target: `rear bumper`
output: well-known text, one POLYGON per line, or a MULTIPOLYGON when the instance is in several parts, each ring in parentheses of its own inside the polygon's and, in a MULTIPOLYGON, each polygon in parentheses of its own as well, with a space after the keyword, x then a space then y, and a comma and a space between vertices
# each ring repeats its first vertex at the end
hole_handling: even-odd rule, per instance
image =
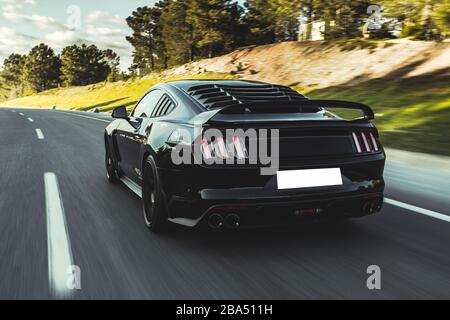
POLYGON ((191 227, 207 223, 209 217, 214 214, 218 214, 224 217, 231 214, 239 215, 242 227, 248 226, 289 224, 309 218, 321 218, 356 217, 371 214, 379 211, 383 202, 384 182, 383 178, 384 160, 384 153, 355 161, 345 161, 313 166, 307 165, 279 169, 284 170, 311 168, 341 167, 343 186, 338 186, 285 190, 278 190, 275 176, 261 176, 257 170, 209 169, 196 166, 179 170, 161 169, 163 184, 168 202, 169 215, 171 221, 191 227))
POLYGON ((312 219, 333 219, 359 217, 376 213, 380 211, 383 203, 383 192, 377 192, 358 195, 344 195, 307 199, 269 199, 273 201, 258 202, 260 201, 239 201, 235 200, 221 201, 205 201, 187 202, 181 199, 176 199, 172 201, 170 205, 172 212, 178 212, 177 217, 171 218, 170 221, 191 227, 202 225, 207 226, 211 215, 220 215, 224 221, 228 215, 236 215, 240 218, 240 227, 252 227, 272 225, 289 225, 312 219), (188 213, 191 212, 201 213, 198 217, 188 213))

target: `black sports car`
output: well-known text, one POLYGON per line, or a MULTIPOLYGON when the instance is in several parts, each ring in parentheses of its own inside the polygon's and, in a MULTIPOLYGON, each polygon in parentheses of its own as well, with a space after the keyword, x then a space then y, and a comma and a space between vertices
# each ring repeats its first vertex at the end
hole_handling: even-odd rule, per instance
POLYGON ((371 122, 375 116, 370 108, 359 103, 328 100, 311 100, 287 87, 251 81, 223 80, 186 80, 158 84, 145 94, 129 116, 125 107, 116 108, 111 116, 116 119, 106 128, 105 139, 107 176, 113 184, 121 181, 142 198, 144 218, 148 227, 155 232, 164 231, 171 222, 190 227, 205 225, 214 228, 234 228, 259 225, 290 224, 306 219, 359 217, 380 211, 383 202, 385 154, 379 140, 377 129, 371 122), (339 117, 335 109, 355 109, 363 113, 361 117, 349 120, 339 117))

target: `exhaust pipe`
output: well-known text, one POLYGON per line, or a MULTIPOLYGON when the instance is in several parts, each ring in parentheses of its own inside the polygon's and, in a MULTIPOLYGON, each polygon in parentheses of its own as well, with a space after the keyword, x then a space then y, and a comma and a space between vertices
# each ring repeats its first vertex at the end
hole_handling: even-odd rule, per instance
POLYGON ((224 221, 226 226, 229 228, 233 229, 237 229, 240 225, 240 218, 238 215, 234 214, 230 214, 226 216, 224 221))
POLYGON ((374 204, 374 212, 380 212, 382 208, 382 202, 378 202, 374 204))
POLYGON ((374 214, 372 213, 376 212, 377 205, 373 202, 366 202, 363 207, 363 212, 366 214, 374 214))
POLYGON ((212 214, 211 214, 208 219, 208 225, 213 229, 219 229, 223 224, 223 219, 221 215, 216 213, 212 214))

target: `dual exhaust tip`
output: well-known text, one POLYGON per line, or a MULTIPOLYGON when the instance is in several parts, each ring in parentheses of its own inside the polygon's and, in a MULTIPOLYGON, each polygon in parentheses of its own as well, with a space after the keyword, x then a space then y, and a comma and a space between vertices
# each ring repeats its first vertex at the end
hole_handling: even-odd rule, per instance
POLYGON ((228 214, 224 216, 221 216, 223 215, 216 213, 214 213, 209 216, 208 220, 208 224, 210 228, 214 229, 218 229, 224 226, 230 229, 237 229, 240 225, 240 218, 238 215, 234 214, 228 214))
MULTIPOLYGON (((235 214, 230 214, 224 215, 217 213, 212 213, 208 218, 208 224, 210 228, 215 229, 219 229, 224 226, 230 229, 235 229, 239 228, 240 224, 240 219, 239 215, 235 214)), ((364 214, 371 214, 381 211, 382 203, 378 201, 369 201, 364 204, 363 209, 364 214)))
POLYGON ((363 212, 366 214, 372 214, 380 211, 382 206, 380 202, 376 201, 371 201, 373 202, 366 202, 363 207, 363 212))

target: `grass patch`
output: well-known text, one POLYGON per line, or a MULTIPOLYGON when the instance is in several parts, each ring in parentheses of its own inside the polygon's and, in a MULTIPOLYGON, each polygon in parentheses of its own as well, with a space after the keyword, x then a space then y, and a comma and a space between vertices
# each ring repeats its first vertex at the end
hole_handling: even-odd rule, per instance
POLYGON ((389 147, 413 151, 438 154, 450 156, 450 145, 449 141, 450 129, 450 76, 447 69, 433 74, 407 78, 391 77, 370 80, 353 86, 338 86, 314 90, 307 92, 308 96, 313 99, 326 99, 349 100, 363 103, 371 106, 376 114, 375 122, 380 132, 383 144, 389 147))
POLYGON ((150 88, 158 83, 186 79, 231 79, 234 77, 228 74, 212 73, 206 73, 202 74, 183 77, 169 78, 165 78, 158 75, 149 76, 144 79, 134 79, 112 83, 105 82, 82 87, 59 88, 51 90, 38 94, 4 102, 0 104, 6 106, 19 106, 45 108, 55 106, 59 109, 89 111, 97 108, 101 111, 110 111, 116 107, 121 106, 125 106, 129 109, 133 108, 137 102, 150 88))

